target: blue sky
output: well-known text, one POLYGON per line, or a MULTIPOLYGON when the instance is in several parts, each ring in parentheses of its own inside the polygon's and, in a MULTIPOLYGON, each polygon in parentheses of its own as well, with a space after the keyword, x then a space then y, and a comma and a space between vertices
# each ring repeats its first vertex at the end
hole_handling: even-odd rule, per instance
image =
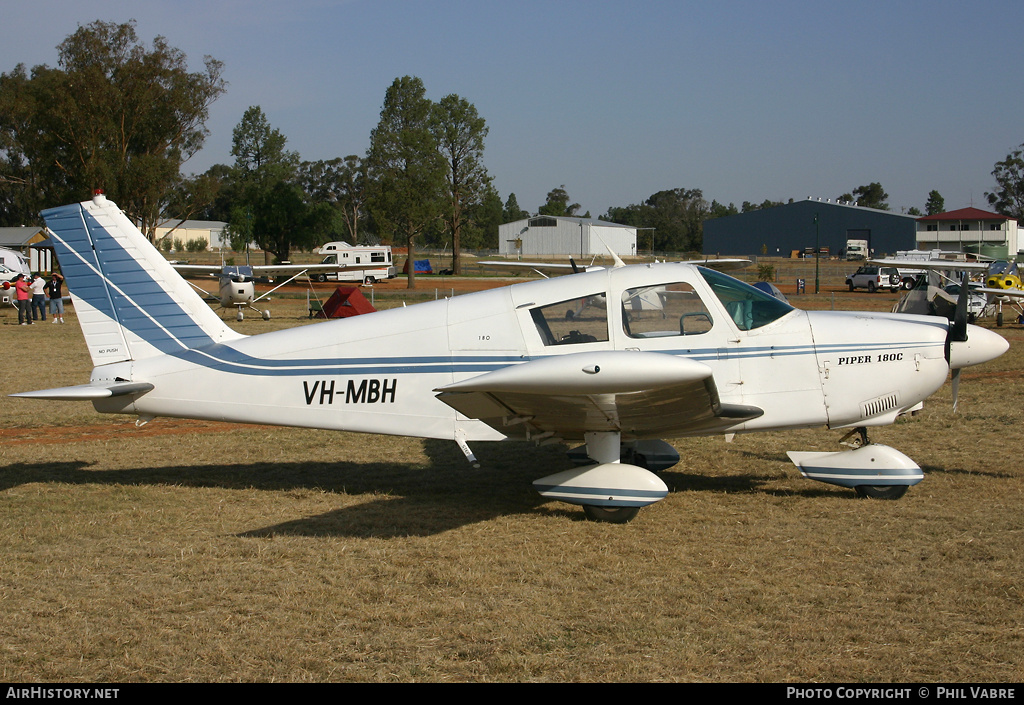
POLYGON ((0 0, 0 72, 18 65, 56 64, 56 46, 82 23, 136 19, 139 38, 148 45, 157 34, 185 52, 196 70, 205 54, 224 61, 228 92, 213 105, 206 148, 184 167, 198 173, 216 163, 230 163, 231 132, 248 106, 258 105, 304 159, 326 159, 365 152, 388 86, 397 76, 418 75, 434 101, 454 92, 474 103, 490 128, 484 159, 503 200, 513 191, 523 209, 537 210, 549 190, 564 184, 572 199, 595 216, 669 188, 700 188, 709 201, 732 202, 834 197, 875 180, 883 183, 893 210, 924 206, 928 191, 938 189, 949 208, 988 207, 983 193, 994 189, 993 166, 1024 141, 1024 42, 1024 3, 1009 0, 864 2, 591 0, 504 1, 476 0, 41 0, 0 0))

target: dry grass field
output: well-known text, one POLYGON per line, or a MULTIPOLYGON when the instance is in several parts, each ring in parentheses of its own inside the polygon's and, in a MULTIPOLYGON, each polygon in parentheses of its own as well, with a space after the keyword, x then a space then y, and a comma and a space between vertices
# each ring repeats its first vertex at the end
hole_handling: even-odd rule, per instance
MULTIPOLYGON (((833 449, 842 432, 825 429, 676 441, 685 461, 664 475, 672 493, 625 526, 590 523, 578 508, 541 499, 530 487, 532 479, 568 466, 561 447, 476 443, 483 469, 472 470, 454 444, 410 439, 160 419, 138 429, 131 418, 96 415, 90 405, 10 399, 10 392, 85 382, 91 368, 73 312, 65 325, 17 326, 14 309, 0 311, 5 360, 0 373, 0 601, 0 679, 10 682, 255 681, 389 681, 1020 682, 1024 669, 1024 469, 1021 465, 1024 332, 1017 324, 999 329, 1012 345, 1005 357, 963 375, 958 413, 953 412, 948 384, 915 416, 871 435, 906 452, 926 470, 926 479, 897 502, 857 499, 854 492, 802 479, 784 451, 833 449)), ((838 293, 793 298, 800 307, 888 309, 892 296, 838 293)), ((273 321, 245 320, 243 332, 305 324, 303 300, 275 300, 273 321)))

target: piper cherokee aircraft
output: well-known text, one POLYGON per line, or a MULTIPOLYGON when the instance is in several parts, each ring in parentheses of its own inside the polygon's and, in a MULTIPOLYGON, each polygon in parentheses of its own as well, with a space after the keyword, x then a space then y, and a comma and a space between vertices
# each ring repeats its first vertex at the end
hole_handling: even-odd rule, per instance
POLYGON ((337 272, 344 269, 367 269, 370 265, 319 264, 234 266, 198 265, 174 263, 173 268, 182 274, 219 276, 219 292, 216 296, 193 284, 191 285, 212 299, 219 301, 221 307, 225 309, 235 308, 237 321, 243 320, 243 311, 247 308, 260 313, 264 320, 270 320, 270 310, 261 311, 253 305, 300 276, 314 272, 337 272), (255 292, 255 277, 290 277, 272 289, 256 297, 255 292))
POLYGON ((791 457, 805 477, 851 488, 866 496, 896 498, 924 477, 911 458, 888 446, 868 443, 866 428, 890 423, 941 388, 949 372, 997 358, 1009 347, 1005 339, 986 329, 932 316, 803 311, 716 270, 680 263, 634 265, 529 282, 355 317, 246 337, 230 329, 183 280, 114 204, 98 194, 92 201, 44 210, 95 368, 88 384, 13 395, 35 399, 90 400, 100 412, 136 414, 141 424, 163 416, 343 430, 453 440, 476 466, 470 442, 510 439, 581 441, 592 464, 556 472, 532 483, 542 496, 579 505, 592 520, 621 523, 668 494, 667 485, 649 468, 664 469, 680 458, 662 438, 819 426, 853 429, 864 445, 833 453, 792 453, 791 457), (631 309, 630 301, 653 288, 664 292, 665 313, 631 309), (566 302, 603 295, 605 308, 590 307, 583 317, 565 319, 566 302))

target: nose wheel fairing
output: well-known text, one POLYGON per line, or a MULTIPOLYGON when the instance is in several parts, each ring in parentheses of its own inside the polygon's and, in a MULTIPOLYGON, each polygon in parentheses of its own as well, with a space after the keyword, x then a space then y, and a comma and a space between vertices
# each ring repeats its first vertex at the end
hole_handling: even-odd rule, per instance
POLYGON ((923 471, 912 459, 892 447, 880 444, 869 444, 855 449, 835 452, 787 452, 788 456, 806 478, 850 488, 865 487, 911 486, 920 482, 924 476, 923 471))

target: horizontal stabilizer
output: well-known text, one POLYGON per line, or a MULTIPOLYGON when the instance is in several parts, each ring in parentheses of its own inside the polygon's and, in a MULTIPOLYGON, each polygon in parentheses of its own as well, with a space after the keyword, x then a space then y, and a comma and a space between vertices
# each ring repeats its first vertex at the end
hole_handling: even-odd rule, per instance
POLYGON ((120 382, 109 384, 89 384, 12 394, 8 396, 52 400, 93 400, 146 392, 152 390, 154 385, 144 382, 120 382))

